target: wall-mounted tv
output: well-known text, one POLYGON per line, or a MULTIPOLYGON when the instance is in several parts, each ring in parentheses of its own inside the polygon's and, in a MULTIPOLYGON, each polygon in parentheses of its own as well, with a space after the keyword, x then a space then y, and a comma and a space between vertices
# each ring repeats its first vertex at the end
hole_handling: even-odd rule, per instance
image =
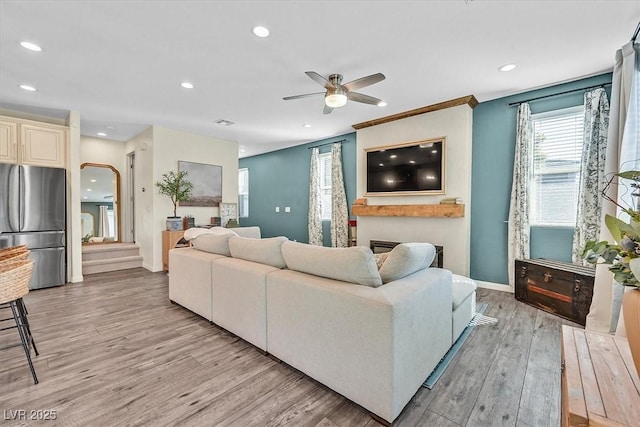
POLYGON ((445 137, 440 138, 366 149, 366 196, 372 196, 415 194, 445 194, 445 137))

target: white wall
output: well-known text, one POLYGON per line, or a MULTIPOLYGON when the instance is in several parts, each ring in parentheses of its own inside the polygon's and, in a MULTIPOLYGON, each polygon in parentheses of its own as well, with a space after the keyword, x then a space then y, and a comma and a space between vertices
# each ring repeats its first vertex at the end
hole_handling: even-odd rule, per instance
POLYGON ((444 197, 460 197, 466 205, 464 218, 382 217, 358 216, 358 245, 369 246, 369 240, 383 240, 403 242, 427 242, 444 246, 444 267, 458 274, 469 275, 471 173, 472 127, 472 109, 467 105, 463 105, 419 115, 363 129, 357 130, 357 198, 364 197, 366 185, 364 149, 368 148, 416 141, 446 136, 446 195, 386 196, 367 196, 368 205, 426 204, 437 203, 444 197))
POLYGON ((125 142, 105 139, 82 136, 80 146, 80 163, 97 163, 110 165, 117 169, 120 175, 122 185, 125 168, 125 142))
POLYGON ((83 281, 82 266, 82 247, 81 240, 82 236, 81 223, 80 161, 81 131, 81 120, 79 112, 71 111, 67 119, 67 123, 69 127, 69 143, 67 157, 67 271, 67 280, 74 283, 83 281))
POLYGON ((154 147, 153 134, 153 128, 149 127, 144 131, 128 141, 125 145, 125 153, 135 152, 135 189, 134 193, 135 205, 135 240, 140 248, 140 254, 143 258, 143 267, 153 271, 154 242, 153 213, 153 199, 154 193, 153 182, 153 151, 154 147))
MULTIPOLYGON (((234 141, 228 141, 155 126, 153 130, 153 166, 152 178, 148 187, 153 195, 152 217, 145 218, 145 232, 152 233, 153 241, 153 248, 152 264, 148 266, 148 260, 145 256, 145 266, 153 271, 162 271, 162 245, 161 232, 166 229, 166 216, 173 216, 173 205, 167 196, 159 195, 154 183, 161 179, 163 173, 178 170, 178 161, 187 161, 222 166, 223 170, 222 185, 222 194, 223 202, 238 203, 238 143, 234 141)), ((188 214, 194 217, 196 224, 209 224, 211 216, 219 216, 219 211, 217 207, 178 207, 177 215, 184 216, 188 214)), ((136 168, 142 162, 136 161, 136 168)))

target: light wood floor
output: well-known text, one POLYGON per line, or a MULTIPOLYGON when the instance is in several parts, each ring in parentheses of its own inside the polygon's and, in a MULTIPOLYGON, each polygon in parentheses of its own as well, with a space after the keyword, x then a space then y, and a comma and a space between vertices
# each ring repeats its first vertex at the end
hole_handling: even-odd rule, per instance
MULTIPOLYGON (((228 426, 378 426, 365 410, 285 364, 279 364, 249 344, 168 300, 168 277, 163 273, 152 273, 139 269, 85 276, 85 282, 31 292, 26 299, 30 322, 40 353, 34 360, 40 384, 33 384, 22 348, 0 351, 0 425, 93 426, 228 426), (11 412, 16 410, 55 410, 57 419, 53 421, 10 422, 11 412)), ((476 327, 460 352, 433 390, 420 389, 395 423, 399 426, 559 426, 560 358, 560 325, 568 322, 515 301, 512 294, 478 289, 478 301, 490 305, 486 314, 500 319, 497 325, 476 327)), ((15 340, 18 333, 14 330, 0 332, 0 347, 15 340)), ((0 316, 5 318, 8 310, 1 310, 0 316)))

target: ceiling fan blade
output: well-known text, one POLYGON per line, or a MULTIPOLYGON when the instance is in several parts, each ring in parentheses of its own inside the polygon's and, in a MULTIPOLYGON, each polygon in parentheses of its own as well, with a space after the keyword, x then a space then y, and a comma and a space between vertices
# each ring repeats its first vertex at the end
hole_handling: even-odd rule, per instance
POLYGON ((283 97, 283 100, 290 100, 304 98, 319 95, 323 95, 326 93, 324 92, 319 92, 315 93, 311 93, 298 95, 292 96, 283 97))
POLYGON ((327 89, 335 89, 335 86, 328 80, 319 74, 313 71, 306 71, 305 74, 311 78, 313 80, 319 84, 327 89))
POLYGON ((323 113, 324 114, 330 114, 333 110, 335 108, 330 107, 325 104, 324 106, 323 113))
POLYGON ((343 87, 350 91, 357 90, 364 87, 372 85, 381 81, 385 79, 385 76, 381 73, 377 73, 371 75, 354 80, 344 84, 343 87))
POLYGON ((381 101, 380 99, 367 95, 355 92, 348 92, 347 97, 349 100, 362 103, 374 105, 378 105, 381 101))

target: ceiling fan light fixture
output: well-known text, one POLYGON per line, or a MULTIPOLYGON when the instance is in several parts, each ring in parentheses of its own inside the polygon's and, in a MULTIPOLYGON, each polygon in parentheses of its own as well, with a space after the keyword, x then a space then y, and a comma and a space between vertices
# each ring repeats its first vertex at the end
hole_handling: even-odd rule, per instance
POLYGON ((347 96, 343 93, 337 92, 327 95, 325 98, 325 102, 328 107, 334 108, 338 108, 343 106, 346 105, 347 101, 347 96))

